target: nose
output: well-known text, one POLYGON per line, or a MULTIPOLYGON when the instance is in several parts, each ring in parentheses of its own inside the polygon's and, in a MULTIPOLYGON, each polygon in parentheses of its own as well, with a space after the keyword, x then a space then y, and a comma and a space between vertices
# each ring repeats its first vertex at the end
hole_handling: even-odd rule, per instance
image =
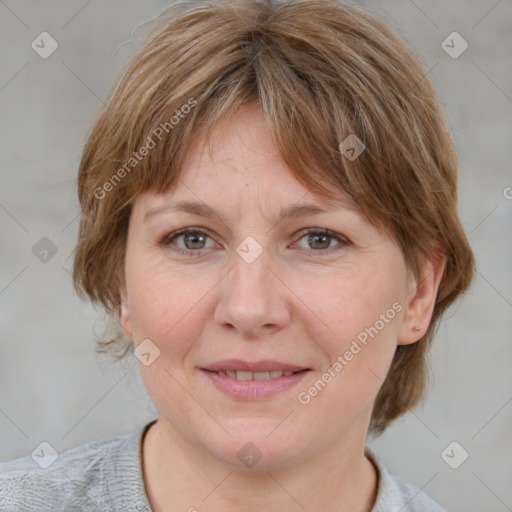
POLYGON ((265 251, 257 259, 249 263, 236 253, 234 255, 232 268, 221 282, 221 295, 216 308, 214 318, 217 323, 227 329, 236 330, 245 337, 255 338, 276 332, 284 327, 290 321, 290 304, 286 286, 281 281, 274 272, 273 265, 265 251))

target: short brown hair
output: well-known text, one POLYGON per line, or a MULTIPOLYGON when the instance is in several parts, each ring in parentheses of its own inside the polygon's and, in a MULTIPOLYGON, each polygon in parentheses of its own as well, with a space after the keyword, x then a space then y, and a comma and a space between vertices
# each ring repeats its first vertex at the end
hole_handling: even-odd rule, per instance
POLYGON ((178 183, 184 158, 197 134, 205 130, 207 142, 221 121, 248 102, 259 101, 278 151, 296 178, 316 195, 332 198, 342 190, 352 196, 373 225, 391 235, 400 246, 409 268, 418 276, 423 258, 439 251, 447 258, 430 325, 424 337, 413 345, 398 345, 388 375, 376 398, 369 430, 379 435, 390 422, 418 403, 425 395, 427 371, 426 353, 443 312, 471 284, 475 260, 457 213, 457 160, 451 136, 446 127, 436 94, 419 59, 393 30, 372 13, 334 0, 226 0, 214 1, 175 2, 141 47, 118 82, 86 142, 78 174, 78 195, 82 210, 72 278, 78 294, 100 304, 111 317, 113 332, 108 340, 97 340, 97 352, 106 352, 121 360, 133 346, 119 328, 120 287, 124 279, 124 258, 131 207, 137 196, 146 191, 168 192, 178 183), (354 160, 341 153, 340 145, 351 133, 364 143, 365 150, 354 160))

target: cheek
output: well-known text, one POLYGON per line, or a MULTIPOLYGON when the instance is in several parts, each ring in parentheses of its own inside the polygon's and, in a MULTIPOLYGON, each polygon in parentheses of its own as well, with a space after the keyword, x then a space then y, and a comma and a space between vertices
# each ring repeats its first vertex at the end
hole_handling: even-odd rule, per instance
MULTIPOLYGON (((167 412, 179 422, 194 410, 194 405, 182 384, 189 378, 183 374, 187 372, 186 359, 190 354, 200 336, 206 316, 205 301, 200 300, 213 285, 215 281, 205 276, 199 280, 196 272, 194 277, 185 272, 178 272, 166 263, 156 261, 143 267, 133 268, 131 276, 132 282, 130 308, 134 337, 137 343, 147 338, 154 342, 161 354, 148 366, 139 363, 139 369, 146 388, 158 410, 167 412)), ((182 424, 184 430, 188 427, 182 424)))
POLYGON ((362 340, 373 325, 378 330, 380 339, 393 337, 398 333, 399 315, 393 306, 402 295, 400 282, 396 279, 393 280, 370 269, 359 268, 355 271, 334 273, 324 276, 317 276, 313 283, 306 279, 297 282, 295 288, 297 295, 314 315, 314 321, 309 324, 316 327, 313 339, 322 340, 331 356, 337 355, 349 348, 351 341, 360 336, 362 340))
POLYGON ((132 285, 131 290, 130 311, 134 336, 137 341, 147 338, 151 339, 160 349, 177 357, 187 349, 199 335, 202 324, 202 309, 201 300, 214 283, 213 279, 184 271, 179 272, 169 267, 165 261, 150 262, 143 267, 132 268, 131 281, 132 285))
POLYGON ((394 278, 368 270, 359 269, 359 273, 347 274, 328 280, 329 292, 319 293, 318 289, 325 289, 320 282, 314 293, 309 292, 308 298, 321 321, 315 322, 317 332, 311 332, 311 337, 328 357, 323 375, 328 382, 326 387, 330 389, 324 392, 321 382, 317 387, 320 391, 317 396, 322 395, 321 401, 329 402, 334 400, 347 405, 339 411, 356 410, 374 398, 384 379, 396 348, 396 341, 401 321, 402 306, 398 300, 402 295, 402 283, 398 278, 400 274, 394 274, 394 278))

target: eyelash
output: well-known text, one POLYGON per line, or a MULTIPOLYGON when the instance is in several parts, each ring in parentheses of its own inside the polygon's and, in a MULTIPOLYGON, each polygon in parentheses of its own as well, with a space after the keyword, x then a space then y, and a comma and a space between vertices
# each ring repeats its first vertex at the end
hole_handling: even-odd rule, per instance
MULTIPOLYGON (((302 232, 299 241, 306 236, 312 234, 323 235, 338 241, 338 245, 324 250, 320 249, 303 249, 308 255, 319 255, 327 253, 329 254, 335 250, 339 250, 351 244, 347 239, 327 229, 309 228, 302 232)), ((158 246, 170 247, 171 243, 178 237, 189 234, 194 234, 205 235, 209 238, 208 232, 197 228, 185 228, 166 235, 158 242, 158 246)), ((171 248, 171 250, 189 257, 200 255, 204 251, 208 249, 188 250, 182 249, 178 247, 171 248)))

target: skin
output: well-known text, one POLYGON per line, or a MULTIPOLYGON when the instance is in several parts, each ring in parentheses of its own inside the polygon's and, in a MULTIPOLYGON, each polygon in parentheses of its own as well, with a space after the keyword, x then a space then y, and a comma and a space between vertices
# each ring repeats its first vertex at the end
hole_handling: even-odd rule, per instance
POLYGON ((229 119, 209 154, 199 139, 188 155, 180 185, 166 194, 144 193, 135 200, 129 224, 120 320, 125 334, 136 345, 149 338, 161 353, 148 367, 138 362, 143 381, 160 414, 157 422, 145 434, 142 449, 143 477, 153 511, 195 510, 224 511, 289 510, 370 512, 376 498, 378 474, 364 452, 373 403, 388 370, 397 344, 412 344, 421 338, 429 325, 444 264, 425 260, 421 279, 409 274, 399 246, 372 227, 353 203, 340 190, 339 201, 327 204, 297 182, 276 151, 259 105, 254 102, 229 119), (257 401, 236 399, 217 390, 199 367, 227 358, 247 360, 276 359, 312 369, 296 387, 257 401), (344 353, 362 330, 373 324, 397 302, 403 309, 305 406, 297 400, 298 393, 308 389, 344 353), (205 217, 167 210, 143 219, 148 210, 182 199, 202 202, 222 213, 205 217), (329 212, 276 222, 281 207, 308 202, 331 207, 329 212), (238 255, 235 248, 249 235, 262 247, 263 253, 250 264, 238 255), (251 469, 246 468, 237 457, 238 450, 251 441, 263 456, 251 469), (188 226, 206 231, 204 240, 180 236, 167 246, 158 244, 164 236, 188 226), (328 228, 348 240, 348 244, 334 238, 309 240, 305 228, 328 228), (176 253, 176 247, 189 252, 192 256, 176 253))

